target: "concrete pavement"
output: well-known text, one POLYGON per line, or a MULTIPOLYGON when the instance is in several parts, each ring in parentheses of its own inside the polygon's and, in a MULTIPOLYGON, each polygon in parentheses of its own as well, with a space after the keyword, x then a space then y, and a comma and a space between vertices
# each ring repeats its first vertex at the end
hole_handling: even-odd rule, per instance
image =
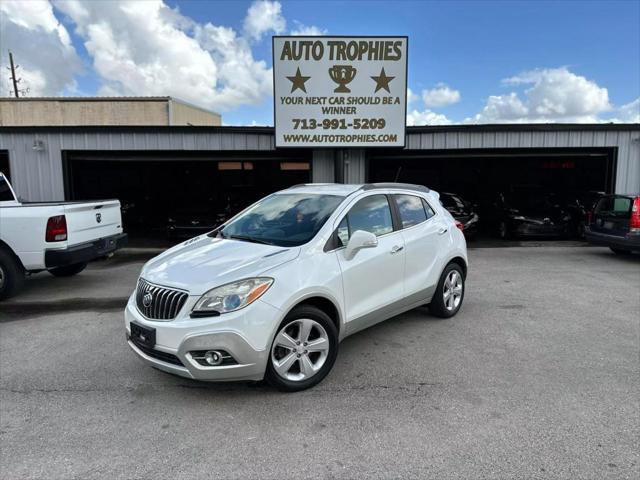
MULTIPOLYGON (((424 308, 409 312, 344 340, 333 372, 316 388, 296 394, 282 394, 262 384, 205 384, 174 377, 143 365, 125 345, 122 314, 119 307, 72 309, 50 313, 40 310, 8 311, 0 304, 0 478, 65 478, 121 478, 397 478, 637 478, 640 473, 639 373, 640 258, 622 258, 600 248, 543 247, 472 249, 465 304, 458 316, 448 320, 434 319, 424 308)), ((92 267, 73 279, 55 279, 55 286, 79 299, 103 293, 106 299, 125 297, 134 285, 141 261, 92 267)), ((23 305, 59 296, 43 283, 30 287, 23 305)))

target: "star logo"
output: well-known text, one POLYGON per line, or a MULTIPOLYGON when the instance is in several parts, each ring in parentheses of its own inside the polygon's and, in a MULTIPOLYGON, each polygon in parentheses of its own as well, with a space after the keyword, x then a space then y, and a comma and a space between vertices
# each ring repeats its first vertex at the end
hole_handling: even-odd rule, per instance
POLYGON ((291 94, 298 89, 302 90, 305 94, 306 92, 305 82, 311 78, 310 76, 303 76, 300 71, 298 66, 295 76, 287 76, 286 78, 292 82, 291 94))
POLYGON ((376 83, 375 93, 381 89, 385 89, 389 94, 390 92, 389 83, 396 77, 392 76, 387 76, 383 67, 379 76, 370 76, 376 83))

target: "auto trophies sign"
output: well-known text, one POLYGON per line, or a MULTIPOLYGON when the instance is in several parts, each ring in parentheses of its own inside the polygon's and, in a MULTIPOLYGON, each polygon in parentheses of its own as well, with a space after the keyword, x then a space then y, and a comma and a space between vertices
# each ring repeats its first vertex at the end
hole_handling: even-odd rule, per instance
POLYGON ((275 147, 403 147, 405 141, 408 37, 334 37, 274 36, 273 41, 275 147))

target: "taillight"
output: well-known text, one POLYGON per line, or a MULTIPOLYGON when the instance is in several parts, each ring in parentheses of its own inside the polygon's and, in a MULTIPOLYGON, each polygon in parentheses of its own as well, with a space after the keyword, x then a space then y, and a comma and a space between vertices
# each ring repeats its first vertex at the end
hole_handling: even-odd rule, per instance
POLYGON ((593 212, 591 211, 587 211, 586 214, 586 224, 589 225, 592 223, 593 216, 593 212))
POLYGON ((455 224, 457 228, 461 231, 465 230, 464 229, 464 225, 461 222, 457 221, 455 221, 455 224))
POLYGON ((47 242, 51 242, 62 241, 67 240, 67 228, 66 219, 65 215, 57 215, 49 218, 47 222, 45 239, 47 242))
POLYGON ((640 232, 640 196, 636 196, 634 200, 631 212, 630 223, 630 231, 636 232, 640 232))

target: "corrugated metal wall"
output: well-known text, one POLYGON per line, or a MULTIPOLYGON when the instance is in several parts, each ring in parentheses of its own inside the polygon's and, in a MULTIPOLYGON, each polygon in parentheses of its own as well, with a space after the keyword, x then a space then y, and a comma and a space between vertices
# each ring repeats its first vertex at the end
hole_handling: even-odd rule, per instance
POLYGON ((77 150, 143 150, 147 151, 162 150, 237 151, 251 150, 266 151, 274 149, 274 136, 269 134, 225 133, 198 133, 118 132, 111 133, 105 132, 30 132, 0 132, 0 150, 8 150, 12 180, 18 195, 31 201, 64 200, 64 186, 62 160, 62 151, 77 150), (37 150, 32 147, 36 141, 42 142, 44 150, 37 150))
MULTIPOLYGON (((19 195, 30 200, 64 200, 62 150, 138 150, 237 151, 250 150, 267 151, 274 150, 274 136, 268 130, 258 129, 254 132, 236 131, 231 128, 227 131, 212 131, 201 130, 193 132, 178 130, 168 132, 127 130, 86 132, 70 130, 48 130, 0 131, 0 150, 8 150, 13 183, 19 195), (33 148, 35 141, 41 141, 44 148, 39 150, 33 148)), ((509 148, 618 147, 616 186, 616 192, 640 192, 640 127, 636 130, 610 128, 606 130, 585 128, 585 130, 568 129, 564 131, 557 127, 546 131, 502 131, 498 130, 465 131, 463 126, 460 131, 408 132, 406 150, 509 148)), ((366 181, 366 150, 357 149, 333 150, 320 149, 313 152, 312 162, 313 182, 341 181, 347 183, 361 183, 366 181)))
POLYGON ((420 133, 408 133, 406 146, 408 150, 464 149, 499 148, 515 148, 612 147, 618 147, 616 180, 615 191, 619 193, 631 193, 640 192, 640 127, 636 130, 591 130, 593 129, 563 131, 559 128, 546 131, 495 131, 475 132, 455 131, 420 133))
POLYGON ((331 183, 335 181, 335 152, 330 149, 317 149, 313 151, 312 176, 312 181, 316 183, 331 183))

